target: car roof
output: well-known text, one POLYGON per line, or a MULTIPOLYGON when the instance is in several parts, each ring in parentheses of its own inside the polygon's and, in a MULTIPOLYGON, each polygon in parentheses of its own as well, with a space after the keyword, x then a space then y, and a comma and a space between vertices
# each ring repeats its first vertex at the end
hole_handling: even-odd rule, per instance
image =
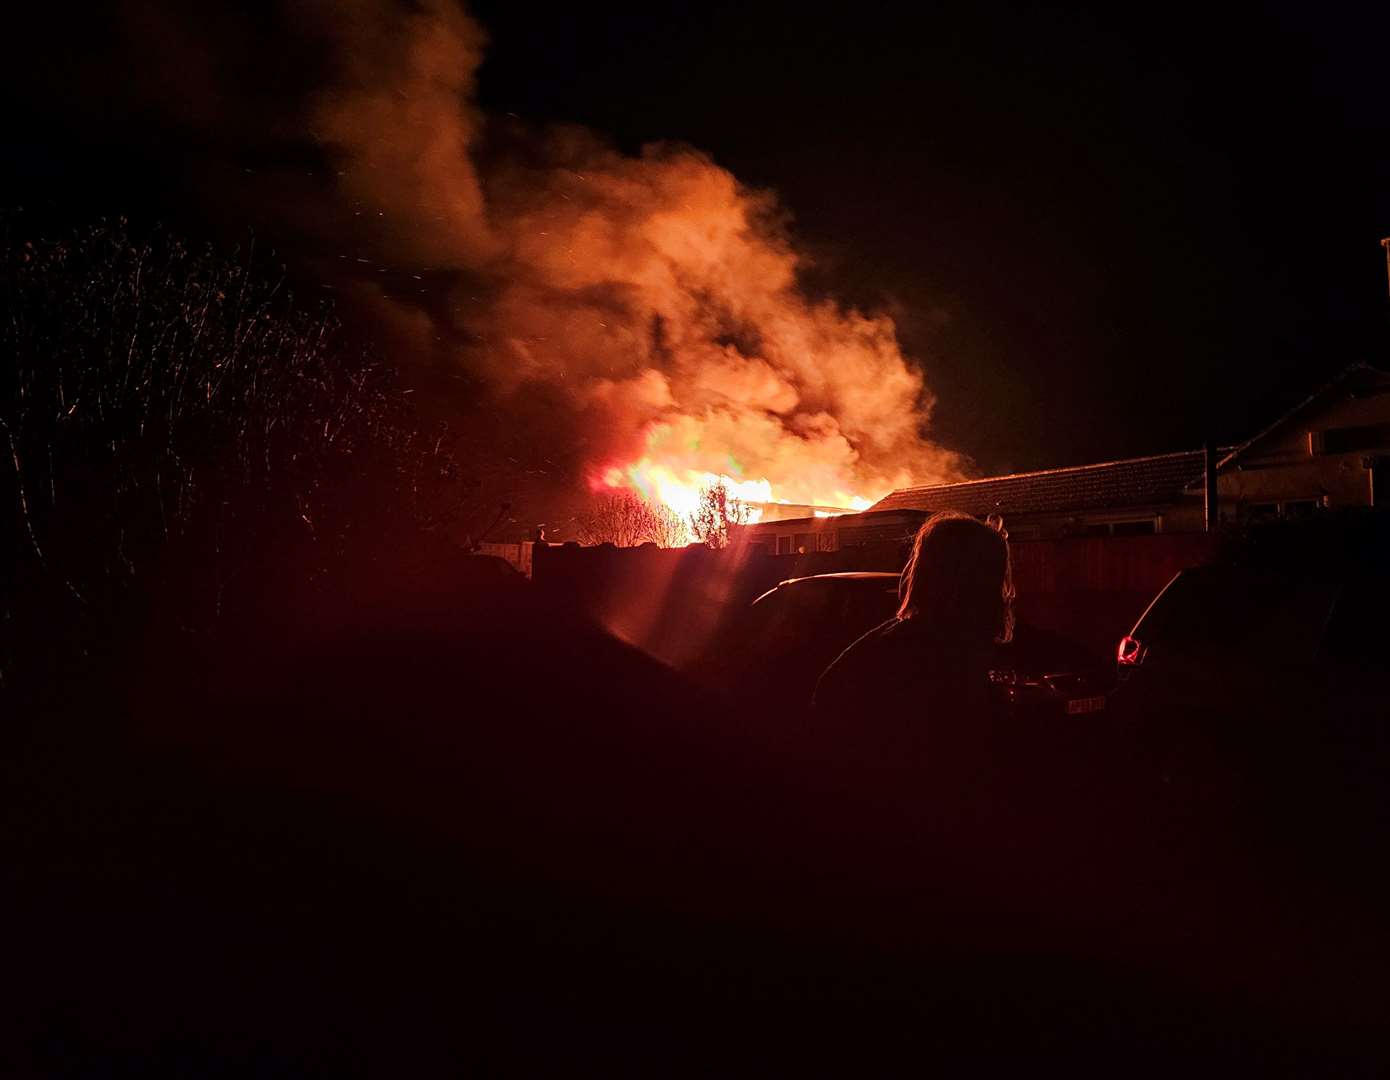
POLYGON ((787 579, 779 583, 777 588, 812 582, 877 581, 881 582, 896 581, 900 579, 901 574, 894 572, 854 571, 812 575, 796 578, 787 579))
POLYGON ((885 587, 895 587, 902 575, 892 572, 854 571, 813 575, 787 579, 782 581, 756 598, 752 603, 756 604, 783 590, 794 588, 801 589, 817 587, 822 584, 835 587, 853 587, 856 583, 863 587, 869 587, 874 584, 885 587))

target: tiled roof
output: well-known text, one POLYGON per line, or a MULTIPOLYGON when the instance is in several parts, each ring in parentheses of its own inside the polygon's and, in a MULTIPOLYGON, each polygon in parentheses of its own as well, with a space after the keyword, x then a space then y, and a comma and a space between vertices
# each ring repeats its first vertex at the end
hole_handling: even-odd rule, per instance
POLYGON ((875 511, 910 508, 934 511, 955 510, 974 515, 1044 513, 1135 507, 1173 502, 1187 485, 1203 476, 1203 451, 1197 450, 1089 465, 1032 472, 946 485, 898 489, 870 508, 875 511))

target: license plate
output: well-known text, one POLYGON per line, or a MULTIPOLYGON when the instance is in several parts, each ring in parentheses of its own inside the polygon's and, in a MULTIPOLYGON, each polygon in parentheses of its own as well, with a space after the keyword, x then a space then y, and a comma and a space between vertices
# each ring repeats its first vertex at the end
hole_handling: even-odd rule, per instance
POLYGON ((1104 695, 1069 700, 1066 705, 1066 713, 1071 716, 1103 711, 1107 700, 1104 695))

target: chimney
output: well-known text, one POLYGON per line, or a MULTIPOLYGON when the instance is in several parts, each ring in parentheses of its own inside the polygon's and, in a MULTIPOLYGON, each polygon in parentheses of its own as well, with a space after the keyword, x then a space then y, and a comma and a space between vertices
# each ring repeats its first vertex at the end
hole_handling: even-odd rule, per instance
POLYGON ((1216 467, 1216 455, 1214 442, 1208 441, 1204 445, 1204 525, 1206 533, 1215 531, 1219 525, 1218 497, 1216 467))

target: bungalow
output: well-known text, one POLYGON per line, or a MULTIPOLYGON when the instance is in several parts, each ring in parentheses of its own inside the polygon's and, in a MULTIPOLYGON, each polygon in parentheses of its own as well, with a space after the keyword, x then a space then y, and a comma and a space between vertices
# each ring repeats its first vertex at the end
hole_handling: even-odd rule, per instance
MULTIPOLYGON (((743 540, 777 554, 810 553, 909 536, 930 513, 952 509, 982 518, 999 514, 1014 539, 1144 535, 1167 532, 1196 532, 1205 529, 1206 452, 1199 449, 1101 463, 896 490, 863 513, 769 521, 746 527, 743 540)), ((1217 450, 1213 458, 1219 522, 1232 525, 1311 516, 1332 508, 1390 505, 1390 374, 1365 364, 1355 364, 1245 443, 1217 450)))

